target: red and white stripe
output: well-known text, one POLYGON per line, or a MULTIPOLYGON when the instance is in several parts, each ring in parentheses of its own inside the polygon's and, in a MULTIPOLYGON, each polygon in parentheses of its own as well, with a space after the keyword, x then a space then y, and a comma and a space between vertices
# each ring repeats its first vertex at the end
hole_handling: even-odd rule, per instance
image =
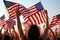
POLYGON ((16 11, 14 11, 18 8, 18 4, 16 4, 8 8, 8 11, 11 19, 14 19, 16 15, 16 11))
POLYGON ((29 18, 27 19, 30 20, 31 24, 40 25, 42 23, 46 23, 46 15, 44 10, 40 11, 42 12, 38 11, 36 13, 32 13, 32 14, 25 19, 29 18))
POLYGON ((57 19, 56 15, 55 17, 54 15, 50 24, 50 27, 52 27, 58 24, 60 24, 60 19, 57 19))
POLYGON ((20 4, 15 3, 14 5, 8 8, 8 11, 11 19, 15 19, 16 17, 16 10, 19 6, 19 10, 20 12, 24 17, 27 16, 28 13, 30 13, 25 7, 20 4))
POLYGON ((33 6, 27 9, 31 12, 31 16, 30 14, 26 19, 28 18, 30 20, 31 24, 35 24, 38 25, 42 23, 46 23, 46 14, 44 10, 38 11, 40 10, 37 10, 35 6, 33 6))
POLYGON ((6 24, 6 21, 4 20, 0 20, 0 25, 2 26, 6 24))
POLYGON ((10 18, 13 19, 16 17, 16 10, 19 6, 19 10, 22 15, 25 21, 27 18, 30 20, 31 24, 35 24, 38 25, 42 23, 45 23, 46 21, 46 15, 44 11, 45 10, 39 11, 34 7, 36 6, 33 6, 27 9, 23 6, 19 4, 16 3, 16 4, 8 8, 9 14, 10 14, 10 18))

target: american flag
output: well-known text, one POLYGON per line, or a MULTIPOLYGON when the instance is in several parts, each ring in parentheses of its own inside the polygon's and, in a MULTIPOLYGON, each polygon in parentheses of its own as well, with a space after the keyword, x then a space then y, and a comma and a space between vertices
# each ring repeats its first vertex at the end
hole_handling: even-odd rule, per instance
POLYGON ((10 29, 14 27, 15 23, 12 23, 15 21, 9 20, 0 20, 0 26, 1 26, 6 30, 10 29))
POLYGON ((0 26, 2 26, 6 24, 6 20, 0 20, 0 26))
POLYGON ((31 24, 40 25, 42 23, 46 23, 46 14, 44 9, 40 1, 39 3, 38 3, 34 5, 27 9, 31 12, 31 15, 30 15, 24 19, 27 19, 28 17, 28 21, 29 19, 31 24))
POLYGON ((26 13, 30 13, 23 5, 16 3, 8 1, 4 1, 4 5, 5 4, 8 11, 11 19, 15 19, 16 17, 16 10, 19 6, 19 10, 23 16, 29 15, 26 13))
POLYGON ((50 27, 52 27, 56 25, 60 24, 60 14, 57 15, 52 17, 52 20, 50 24, 50 27))
POLYGON ((10 13, 10 18, 13 19, 14 19, 16 14, 16 10, 18 7, 19 5, 19 10, 25 21, 26 19, 30 20, 30 23, 33 24, 39 25, 39 24, 47 22, 46 21, 46 14, 42 5, 41 2, 38 3, 29 8, 28 9, 23 6, 23 5, 16 3, 8 1, 4 1, 5 4, 8 9, 9 15, 10 13))
POLYGON ((14 26, 13 21, 9 19, 10 20, 6 20, 6 25, 5 23, 4 28, 5 30, 12 29, 14 26))
POLYGON ((2 15, 0 18, 0 26, 3 26, 4 25, 6 21, 3 19, 5 19, 5 15, 2 15))

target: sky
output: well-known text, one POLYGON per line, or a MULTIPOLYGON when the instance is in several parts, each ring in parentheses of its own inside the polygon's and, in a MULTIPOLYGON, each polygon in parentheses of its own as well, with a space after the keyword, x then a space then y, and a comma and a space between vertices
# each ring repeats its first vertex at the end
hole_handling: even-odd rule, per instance
MULTIPOLYGON (((50 19, 55 15, 60 14, 60 0, 8 0, 6 1, 10 1, 18 3, 23 5, 27 8, 28 8, 41 1, 42 4, 45 10, 46 9, 48 11, 48 15, 50 19)), ((2 16, 4 14, 8 13, 4 5, 3 0, 1 0, 0 3, 0 16, 2 16)))

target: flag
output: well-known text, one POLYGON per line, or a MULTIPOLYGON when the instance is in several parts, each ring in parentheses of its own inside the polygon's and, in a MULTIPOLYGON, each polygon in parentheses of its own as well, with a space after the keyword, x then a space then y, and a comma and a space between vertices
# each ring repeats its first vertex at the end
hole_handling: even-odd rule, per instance
POLYGON ((33 24, 39 25, 39 24, 47 22, 46 21, 46 15, 43 7, 40 1, 39 3, 38 3, 29 8, 28 9, 23 6, 23 5, 16 3, 8 1, 4 1, 5 4, 7 8, 10 15, 11 20, 12 19, 15 19, 16 17, 16 11, 15 11, 18 7, 19 5, 19 10, 25 21, 26 19, 30 20, 30 23, 33 24))
POLYGON ((2 26, 6 24, 6 21, 4 20, 0 20, 0 26, 2 26))
POLYGON ((52 17, 52 20, 50 24, 50 27, 52 27, 56 25, 60 24, 60 14, 57 15, 52 17))
POLYGON ((39 3, 36 4, 28 8, 28 9, 31 13, 32 14, 27 17, 23 17, 25 18, 26 21, 26 19, 30 20, 31 25, 32 24, 39 25, 42 23, 46 23, 46 14, 42 5, 40 1, 39 3))
POLYGON ((6 24, 4 25, 4 29, 7 30, 15 28, 14 27, 13 21, 9 19, 10 20, 6 20, 6 24))
POLYGON ((0 21, 1 20, 5 19, 5 15, 3 15, 0 17, 0 21))
POLYGON ((5 15, 2 15, 0 18, 0 26, 2 26, 6 24, 6 21, 3 19, 5 19, 5 15))
POLYGON ((21 15, 26 16, 28 12, 29 14, 29 11, 22 5, 14 2, 6 1, 4 0, 4 3, 9 13, 9 15, 11 19, 15 19, 16 17, 16 10, 19 6, 19 12, 21 12, 21 15))
POLYGON ((15 24, 15 21, 13 21, 9 19, 10 20, 0 20, 0 26, 4 27, 5 31, 6 30, 13 28, 15 24))

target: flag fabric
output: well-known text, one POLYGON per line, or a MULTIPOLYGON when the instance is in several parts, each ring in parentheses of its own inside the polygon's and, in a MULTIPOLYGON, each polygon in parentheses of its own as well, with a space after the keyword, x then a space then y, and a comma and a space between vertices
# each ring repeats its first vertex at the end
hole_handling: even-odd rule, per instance
POLYGON ((60 13, 59 15, 53 16, 52 20, 50 24, 50 27, 52 27, 56 25, 60 24, 60 13))
POLYGON ((3 15, 0 17, 0 21, 1 20, 5 19, 5 15, 3 15))
POLYGON ((39 25, 42 23, 46 23, 46 14, 42 5, 40 1, 39 3, 36 4, 28 8, 28 9, 31 13, 31 15, 29 15, 29 16, 25 18, 26 21, 26 19, 30 20, 31 25, 32 24, 39 25))
POLYGON ((12 20, 8 19, 10 20, 6 20, 6 24, 4 26, 5 31, 6 30, 13 29, 14 25, 12 20))
POLYGON ((14 2, 6 1, 4 1, 4 5, 5 4, 8 11, 11 19, 15 19, 16 17, 16 10, 19 6, 19 10, 23 16, 24 16, 28 15, 26 14, 30 12, 22 5, 14 2))
POLYGON ((4 21, 5 18, 5 15, 2 15, 0 18, 0 24, 2 27, 5 23, 5 19, 4 21))
POLYGON ((2 26, 6 24, 6 21, 4 20, 0 20, 0 26, 2 26))
POLYGON ((23 5, 16 3, 8 1, 4 1, 5 4, 7 8, 11 19, 15 19, 16 17, 16 10, 19 6, 19 10, 25 21, 26 19, 30 20, 30 23, 33 24, 39 25, 39 24, 47 22, 46 21, 46 14, 42 5, 41 2, 38 3, 28 8, 28 9, 23 6, 23 5))
POLYGON ((6 30, 8 30, 13 28, 15 24, 15 21, 13 21, 9 19, 10 20, 0 20, 0 26, 1 26, 6 30))
POLYGON ((0 26, 3 26, 5 30, 10 29, 14 27, 13 21, 11 20, 0 20, 0 26))

